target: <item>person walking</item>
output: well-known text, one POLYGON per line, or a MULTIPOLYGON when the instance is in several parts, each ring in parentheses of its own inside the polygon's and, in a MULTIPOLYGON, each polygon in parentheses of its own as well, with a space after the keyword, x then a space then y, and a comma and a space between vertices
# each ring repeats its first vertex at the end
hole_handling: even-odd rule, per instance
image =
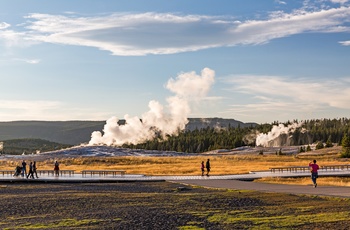
POLYGON ((318 173, 319 167, 317 163, 316 165, 316 160, 313 160, 313 162, 310 162, 309 165, 311 173, 311 178, 315 188, 317 187, 317 183, 318 173))
POLYGON ((33 164, 34 163, 30 162, 29 167, 29 172, 27 176, 27 180, 30 176, 33 180, 34 179, 33 170, 33 164))
POLYGON ((37 179, 39 178, 37 174, 37 170, 36 161, 34 161, 33 166, 33 175, 35 175, 37 179))
POLYGON ((203 160, 201 163, 201 168, 202 176, 204 176, 205 169, 204 162, 203 160))
POLYGON ((210 163, 210 159, 208 159, 206 163, 206 166, 207 174, 205 175, 209 176, 210 170, 211 168, 210 163))
POLYGON ((26 166, 27 164, 24 159, 22 162, 22 177, 27 177, 27 173, 26 166))
POLYGON ((55 176, 59 176, 59 165, 58 161, 55 161, 54 168, 55 176))

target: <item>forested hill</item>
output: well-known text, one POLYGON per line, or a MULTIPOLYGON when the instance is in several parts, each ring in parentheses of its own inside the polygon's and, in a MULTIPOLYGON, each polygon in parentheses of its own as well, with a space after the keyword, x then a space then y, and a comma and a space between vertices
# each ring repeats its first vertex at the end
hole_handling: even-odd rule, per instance
MULTIPOLYGON (((106 121, 14 121, 12 122, 0 122, 0 141, 7 140, 28 138, 41 139, 64 144, 76 145, 90 141, 92 131, 102 131, 106 121)), ((185 130, 192 130, 205 128, 209 127, 213 128, 236 127, 245 127, 256 126, 256 123, 244 123, 233 119, 211 118, 201 119, 203 118, 190 118, 185 130)), ((119 124, 125 124, 125 120, 121 120, 119 124)))

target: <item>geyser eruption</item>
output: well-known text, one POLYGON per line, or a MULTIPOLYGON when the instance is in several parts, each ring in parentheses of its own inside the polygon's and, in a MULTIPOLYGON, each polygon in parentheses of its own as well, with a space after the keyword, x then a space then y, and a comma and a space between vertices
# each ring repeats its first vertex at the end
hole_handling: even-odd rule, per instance
POLYGON ((211 86, 214 82, 215 72, 209 68, 205 68, 201 71, 201 75, 198 75, 194 72, 182 73, 178 75, 176 79, 170 79, 165 87, 176 95, 168 98, 167 99, 167 105, 165 109, 159 102, 153 100, 148 103, 149 111, 145 112, 140 118, 136 116, 131 118, 128 114, 124 116, 125 121, 125 125, 118 125, 119 118, 113 117, 107 120, 103 130, 103 134, 99 131, 94 131, 91 135, 91 139, 88 145, 98 145, 102 144, 119 146, 126 143, 129 144, 137 144, 153 139, 158 135, 165 137, 168 135, 172 135, 177 134, 179 130, 183 130, 188 122, 187 118, 191 111, 190 108, 190 102, 200 100, 204 98, 208 92, 211 86))
POLYGON ((290 145, 291 135, 297 128, 301 127, 303 123, 294 123, 287 126, 282 125, 284 124, 274 125, 272 128, 267 134, 261 133, 257 135, 256 140, 256 146, 269 147, 278 147, 284 145, 290 145))

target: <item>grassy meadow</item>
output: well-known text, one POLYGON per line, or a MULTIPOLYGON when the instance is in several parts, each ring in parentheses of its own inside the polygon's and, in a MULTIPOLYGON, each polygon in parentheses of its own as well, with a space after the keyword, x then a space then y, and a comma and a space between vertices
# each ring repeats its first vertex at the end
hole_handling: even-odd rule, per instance
MULTIPOLYGON (((166 182, 157 183, 139 182, 140 183, 94 184, 42 184, 20 183, 0 185, 0 197, 3 207, 0 224, 1 229, 101 229, 101 225, 106 229, 165 229, 191 230, 198 229, 331 229, 347 229, 350 224, 349 198, 324 197, 313 195, 298 195, 239 190, 221 189, 209 189, 197 186, 186 186, 186 189, 178 189, 179 184, 166 182)), ((271 167, 280 166, 294 166, 307 165, 311 160, 316 159, 320 165, 348 164, 349 160, 338 157, 340 149, 334 149, 315 151, 310 155, 287 156, 265 155, 214 155, 186 157, 75 157, 37 159, 38 169, 53 169, 54 160, 59 160, 61 169, 70 169, 78 171, 88 169, 123 169, 129 174, 162 175, 200 175, 200 162, 211 159, 212 175, 237 174, 260 170, 267 170, 271 167)), ((310 184, 310 178, 263 178, 258 182, 296 184, 310 184)), ((350 186, 350 178, 325 178, 319 177, 318 183, 324 185, 350 186)), ((23 158, 0 160, 0 168, 12 170, 23 158)), ((28 157, 27 162, 35 159, 28 157)))
MULTIPOLYGON (((292 155, 282 155, 268 154, 264 155, 254 154, 223 154, 217 155, 213 154, 193 156, 163 156, 159 157, 151 156, 129 156, 107 157, 77 157, 47 156, 44 158, 34 155, 26 157, 4 159, 0 160, 0 170, 14 170, 17 164, 19 166, 24 158, 28 165, 30 161, 36 160, 38 169, 39 170, 53 169, 54 161, 58 160, 60 164, 60 169, 74 170, 78 172, 82 170, 125 170, 127 174, 158 175, 201 175, 201 171, 200 167, 201 161, 205 161, 210 158, 211 166, 211 175, 245 174, 254 171, 268 170, 272 167, 295 166, 306 166, 315 158, 320 166, 343 164, 350 164, 349 159, 345 158, 340 158, 341 146, 316 150, 304 154, 292 155)), ((310 178, 264 178, 256 181, 268 183, 293 184, 305 185, 310 184, 310 178)), ((325 185, 350 186, 350 178, 346 178, 320 177, 318 180, 319 184, 325 185)))
MULTIPOLYGON (((208 155, 188 156, 164 156, 160 157, 148 156, 130 156, 108 157, 57 157, 59 158, 50 157, 42 160, 36 159, 38 169, 53 169, 54 161, 58 160, 60 164, 60 168, 79 171, 84 170, 91 170, 104 169, 108 170, 115 169, 119 169, 126 170, 127 174, 162 175, 201 175, 200 166, 201 162, 210 159, 211 165, 211 175, 245 174, 254 171, 267 170, 271 167, 290 166, 307 166, 312 159, 317 159, 319 166, 325 165, 344 164, 350 163, 348 159, 339 157, 341 149, 341 147, 335 147, 332 148, 313 151, 308 155, 286 155, 278 156, 273 154, 269 155, 248 154, 234 155, 229 154, 225 155, 218 155, 212 154, 208 155)), ((11 170, 24 159, 29 163, 35 158, 21 158, 17 159, 5 160, 0 161, 0 168, 11 170)))
POLYGON ((139 183, 126 183, 110 184, 106 183, 90 184, 32 184, 28 183, 7 185, 0 188, 0 197, 3 209, 0 215, 1 219, 0 224, 1 229, 121 229, 125 230, 142 229, 165 229, 184 230, 225 229, 336 229, 348 229, 350 222, 349 199, 328 197, 269 193, 263 193, 255 191, 215 189, 208 189, 200 187, 188 187, 184 190, 178 190, 178 184, 166 182, 141 182, 139 183))

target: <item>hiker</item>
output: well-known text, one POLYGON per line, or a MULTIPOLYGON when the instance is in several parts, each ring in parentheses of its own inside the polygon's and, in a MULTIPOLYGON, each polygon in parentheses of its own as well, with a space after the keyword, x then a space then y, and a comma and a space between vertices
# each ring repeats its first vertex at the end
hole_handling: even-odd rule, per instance
POLYGON ((37 179, 39 178, 37 174, 36 160, 35 162, 34 160, 33 167, 33 175, 35 175, 37 179))
POLYGON ((204 161, 202 161, 201 164, 201 168, 202 176, 204 176, 205 166, 204 165, 204 161))
POLYGON ((311 178, 315 188, 317 187, 317 183, 316 181, 318 177, 318 173, 319 167, 317 163, 316 165, 316 160, 313 160, 313 162, 310 162, 309 165, 311 172, 311 178))
POLYGON ((205 175, 209 176, 210 168, 211 170, 210 164, 210 160, 208 159, 206 163, 206 166, 207 174, 205 175))
POLYGON ((30 162, 29 167, 29 172, 27 176, 27 180, 30 176, 33 180, 34 179, 33 170, 33 164, 34 163, 30 162))
POLYGON ((59 165, 58 161, 55 161, 54 168, 55 176, 59 176, 59 165))
POLYGON ((26 163, 24 159, 22 162, 22 177, 25 177, 23 176, 27 177, 26 168, 27 163, 26 163))

